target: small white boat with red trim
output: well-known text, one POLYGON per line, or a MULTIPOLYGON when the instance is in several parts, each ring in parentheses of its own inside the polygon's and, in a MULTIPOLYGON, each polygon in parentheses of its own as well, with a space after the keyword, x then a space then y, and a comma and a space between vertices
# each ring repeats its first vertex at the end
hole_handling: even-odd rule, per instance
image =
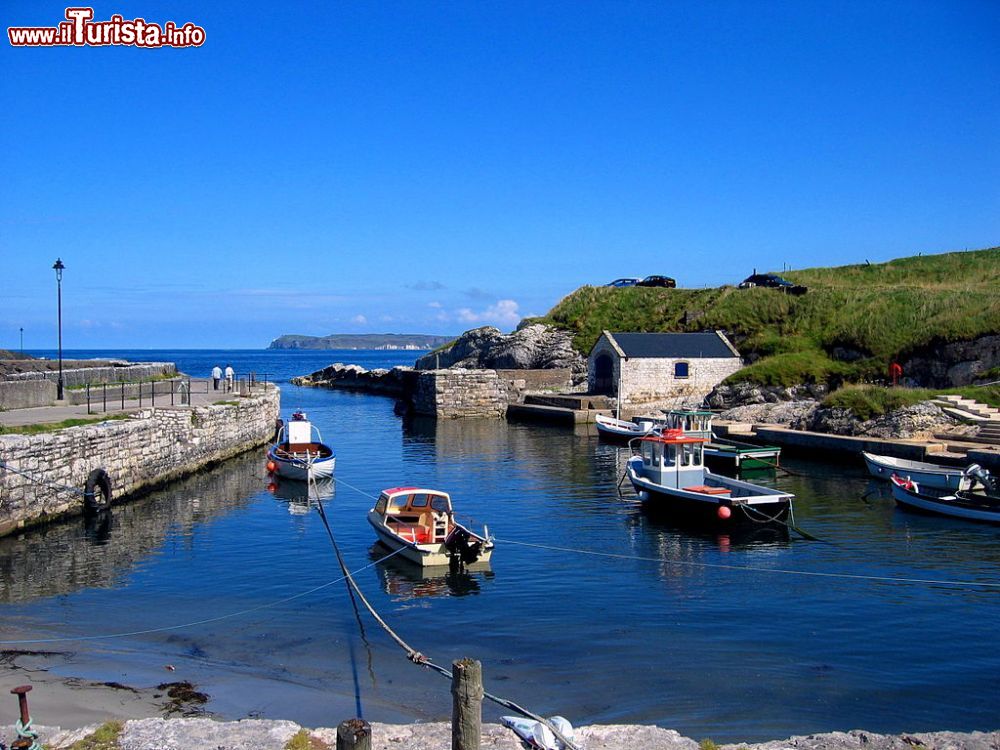
POLYGON ((459 567, 490 560, 495 545, 485 525, 481 536, 456 521, 449 494, 437 490, 415 487, 397 487, 382 490, 374 507, 368 512, 368 520, 376 532, 381 543, 393 551, 399 550, 402 557, 423 566, 449 565, 459 567))
POLYGON ((723 526, 794 522, 792 515, 793 494, 714 473, 704 467, 704 448, 708 438, 698 435, 689 435, 680 429, 671 429, 645 436, 638 440, 639 454, 629 459, 626 473, 639 497, 650 509, 664 512, 679 520, 687 520, 723 526))
POLYGON ((289 479, 305 481, 332 477, 336 459, 333 449, 322 441, 322 437, 319 431, 308 419, 304 412, 298 411, 293 414, 289 422, 280 426, 275 444, 268 450, 267 471, 289 479))

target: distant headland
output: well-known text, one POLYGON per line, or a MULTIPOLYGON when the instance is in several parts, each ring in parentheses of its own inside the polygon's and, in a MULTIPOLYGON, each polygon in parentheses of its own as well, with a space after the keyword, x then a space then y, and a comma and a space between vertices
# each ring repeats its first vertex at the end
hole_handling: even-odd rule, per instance
POLYGON ((287 334, 274 339, 267 349, 295 349, 318 350, 346 349, 369 350, 424 350, 433 349, 453 341, 456 336, 448 336, 417 334, 333 334, 325 336, 315 336, 287 334))

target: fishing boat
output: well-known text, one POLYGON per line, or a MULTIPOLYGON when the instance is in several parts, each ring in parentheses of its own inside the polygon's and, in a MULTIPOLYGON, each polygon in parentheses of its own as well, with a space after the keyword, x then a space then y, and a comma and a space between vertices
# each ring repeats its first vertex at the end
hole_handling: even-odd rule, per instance
POLYGON ((637 437, 641 437, 653 431, 656 426, 653 420, 636 420, 630 421, 599 414, 595 416, 595 423, 600 437, 617 441, 627 441, 637 437))
POLYGON ((706 438, 703 452, 705 464, 710 467, 737 472, 764 469, 775 469, 779 467, 781 448, 776 446, 756 445, 728 438, 723 440, 714 435, 711 424, 715 414, 709 411, 700 411, 670 410, 665 412, 665 418, 662 424, 662 429, 681 429, 687 434, 706 438))
POLYGON ((890 478, 893 496, 899 506, 916 511, 993 524, 1000 524, 1000 481, 982 470, 975 464, 965 470, 966 476, 982 482, 982 489, 959 490, 952 492, 923 488, 914 480, 893 474, 890 478))
POLYGON ((642 502, 658 512, 669 514, 672 518, 711 524, 724 527, 748 523, 784 523, 791 518, 793 495, 776 489, 755 485, 747 481, 713 473, 704 466, 704 447, 707 441, 705 437, 687 434, 678 428, 648 435, 639 439, 639 454, 630 458, 627 464, 626 474, 642 502))
POLYGON ((269 472, 285 478, 306 481, 313 479, 328 478, 332 476, 336 459, 333 449, 323 442, 320 432, 308 419, 304 412, 295 412, 287 424, 281 423, 276 440, 267 453, 268 460, 267 467, 269 472))
POLYGON ((861 452, 871 476, 889 481, 893 474, 916 481, 923 488, 955 491, 971 489, 972 479, 964 475, 963 470, 956 467, 947 467, 929 463, 908 460, 861 452))
POLYGON ((481 536, 456 521, 450 497, 446 492, 415 487, 396 487, 381 491, 375 506, 368 512, 368 519, 382 543, 392 551, 399 550, 402 557, 422 566, 448 565, 461 567, 478 562, 489 562, 495 544, 485 527, 481 536))

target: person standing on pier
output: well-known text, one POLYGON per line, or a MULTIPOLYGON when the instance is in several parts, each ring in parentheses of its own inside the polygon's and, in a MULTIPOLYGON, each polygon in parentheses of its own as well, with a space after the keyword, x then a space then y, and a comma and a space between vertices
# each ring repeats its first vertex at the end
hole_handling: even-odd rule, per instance
POLYGON ((213 382, 213 387, 215 391, 219 390, 220 383, 223 373, 221 368, 217 364, 212 370, 211 374, 213 382))
POLYGON ((231 365, 228 363, 225 369, 226 387, 226 391, 229 392, 233 391, 234 387, 234 379, 235 373, 231 365))

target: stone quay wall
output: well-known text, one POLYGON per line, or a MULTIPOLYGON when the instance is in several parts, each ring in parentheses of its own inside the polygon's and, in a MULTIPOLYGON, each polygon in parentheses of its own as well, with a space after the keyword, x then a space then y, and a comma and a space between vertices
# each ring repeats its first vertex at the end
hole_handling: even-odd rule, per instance
POLYGON ((427 371, 414 371, 410 376, 414 381, 409 396, 415 413, 444 419, 472 417, 489 418, 501 418, 505 416, 507 407, 506 392, 502 387, 496 370, 444 369, 427 371))
POLYGON ((83 512, 81 495, 45 483, 82 490, 91 470, 102 467, 110 476, 114 503, 268 442, 272 438, 280 403, 280 390, 270 385, 264 393, 239 399, 235 405, 220 404, 194 407, 158 407, 145 409, 130 418, 77 427, 36 435, 0 435, 0 460, 31 475, 32 479, 0 468, 0 536, 23 528, 83 512))
MULTIPOLYGON (((133 382, 168 375, 176 375, 176 367, 174 363, 152 363, 130 364, 114 366, 68 369, 63 369, 63 383, 67 387, 108 383, 133 382)), ((14 373, 7 374, 7 381, 27 381, 48 380, 57 383, 59 376, 58 370, 48 370, 14 373)))
POLYGON ((55 382, 44 380, 22 381, 0 381, 0 409, 5 410, 49 406, 55 402, 57 394, 57 386, 55 382))

